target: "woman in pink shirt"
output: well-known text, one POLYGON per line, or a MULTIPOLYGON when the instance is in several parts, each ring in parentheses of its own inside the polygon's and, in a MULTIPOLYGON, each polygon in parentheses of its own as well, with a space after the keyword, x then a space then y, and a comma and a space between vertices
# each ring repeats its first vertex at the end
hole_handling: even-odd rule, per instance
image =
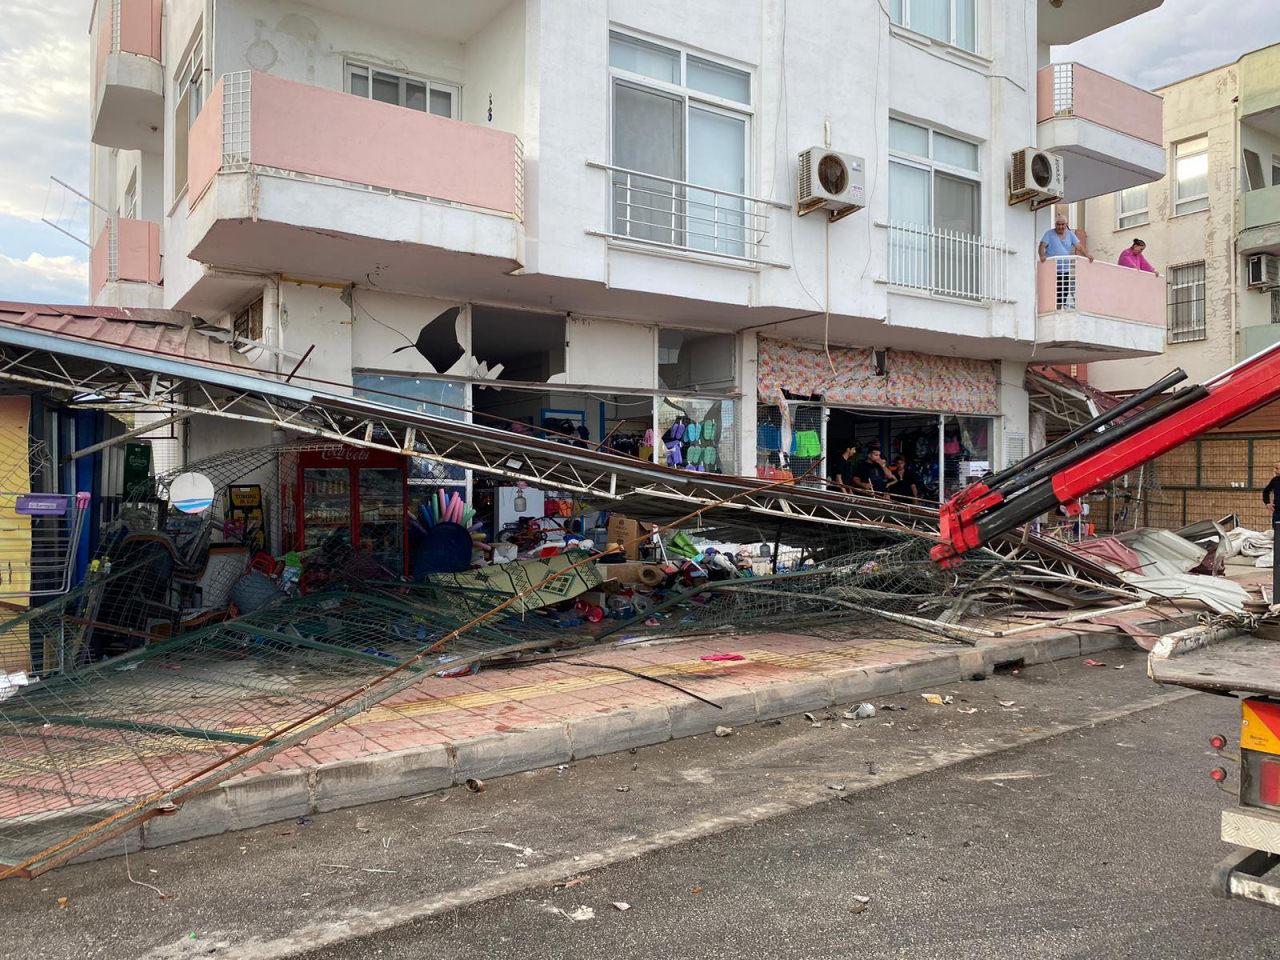
POLYGON ((1158 273, 1145 258, 1143 254, 1146 244, 1140 239, 1135 238, 1130 247, 1125 249, 1119 256, 1117 263, 1121 266, 1150 272, 1158 276, 1158 273))

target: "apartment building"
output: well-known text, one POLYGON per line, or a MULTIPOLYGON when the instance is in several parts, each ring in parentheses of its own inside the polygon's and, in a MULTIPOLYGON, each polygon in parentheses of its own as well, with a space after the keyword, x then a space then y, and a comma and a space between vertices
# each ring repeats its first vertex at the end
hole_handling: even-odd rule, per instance
MULTIPOLYGON (((1037 145, 1064 158, 1068 201, 1081 201, 1163 177, 1160 99, 1079 64, 1050 64, 1050 50, 1158 6, 1161 0, 1116 4, 1098 0, 753 0, 493 0, 356 3, 335 0, 96 0, 91 25, 95 53, 92 96, 95 303, 185 309, 219 330, 259 369, 462 420, 565 430, 659 462, 672 455, 660 438, 678 422, 701 427, 692 469, 744 474, 827 472, 831 450, 873 438, 915 460, 932 496, 944 496, 973 473, 1023 455, 1029 431, 1025 365, 1154 356, 1164 348, 1164 287, 1153 284, 1136 298, 1109 264, 1038 264, 1034 251, 1051 213, 1008 201, 1010 153, 1037 145), (796 210, 799 156, 813 146, 854 157, 864 184, 862 208, 839 218, 796 210), (1068 266, 1075 296, 1054 295, 1068 266)), ((186 431, 188 456, 246 442, 212 422, 186 431)), ((464 482, 440 469, 421 482, 464 482)))
MULTIPOLYGON (((1162 143, 1169 157, 1167 178, 1089 200, 1082 216, 1095 257, 1113 262, 1135 237, 1147 242, 1146 257, 1168 282, 1165 348, 1163 354, 1088 364, 1089 384, 1111 392, 1127 392, 1143 387, 1177 366, 1187 371, 1191 382, 1201 382, 1280 340, 1280 213, 1280 44, 1247 53, 1235 62, 1157 89, 1165 104, 1162 143)), ((1264 529, 1269 520, 1256 491, 1268 481, 1280 456, 1280 410, 1271 405, 1211 435, 1181 447, 1155 464, 1163 491, 1151 521, 1177 524, 1187 518, 1238 512, 1244 521, 1264 529)))

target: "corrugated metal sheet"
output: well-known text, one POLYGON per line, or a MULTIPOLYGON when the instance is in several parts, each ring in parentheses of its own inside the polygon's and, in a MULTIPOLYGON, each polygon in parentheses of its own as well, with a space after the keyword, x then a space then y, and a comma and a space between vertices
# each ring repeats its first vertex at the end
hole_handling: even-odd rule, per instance
POLYGON ((0 323, 97 343, 106 346, 137 350, 184 360, 222 366, 249 367, 243 357, 228 344, 209 334, 226 334, 213 328, 198 329, 192 315, 181 311, 68 305, 55 305, 0 301, 0 323))

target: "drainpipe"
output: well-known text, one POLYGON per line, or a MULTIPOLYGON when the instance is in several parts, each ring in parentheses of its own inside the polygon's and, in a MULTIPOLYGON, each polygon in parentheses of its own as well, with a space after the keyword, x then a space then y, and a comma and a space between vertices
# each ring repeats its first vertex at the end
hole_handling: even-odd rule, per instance
POLYGON ((1239 105, 1239 95, 1232 97, 1232 151, 1230 162, 1231 197, 1228 276, 1231 294, 1229 304, 1231 332, 1231 364, 1235 364, 1244 358, 1243 332, 1239 325, 1238 246, 1239 209, 1242 199, 1238 174, 1241 154, 1239 126, 1240 122, 1239 105))
POLYGON ((263 323, 265 340, 272 349, 272 364, 276 374, 282 374, 283 355, 282 301, 280 280, 278 276, 266 277, 263 298, 263 323))

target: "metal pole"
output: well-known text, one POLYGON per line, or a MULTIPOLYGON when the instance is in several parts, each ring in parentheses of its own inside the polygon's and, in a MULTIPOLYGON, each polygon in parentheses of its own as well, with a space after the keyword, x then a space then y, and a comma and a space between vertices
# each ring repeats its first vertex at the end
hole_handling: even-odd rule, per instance
POLYGON ((1272 590, 1271 603, 1275 604, 1280 601, 1280 549, 1275 548, 1280 541, 1280 512, 1273 512, 1273 553, 1272 576, 1272 590))

